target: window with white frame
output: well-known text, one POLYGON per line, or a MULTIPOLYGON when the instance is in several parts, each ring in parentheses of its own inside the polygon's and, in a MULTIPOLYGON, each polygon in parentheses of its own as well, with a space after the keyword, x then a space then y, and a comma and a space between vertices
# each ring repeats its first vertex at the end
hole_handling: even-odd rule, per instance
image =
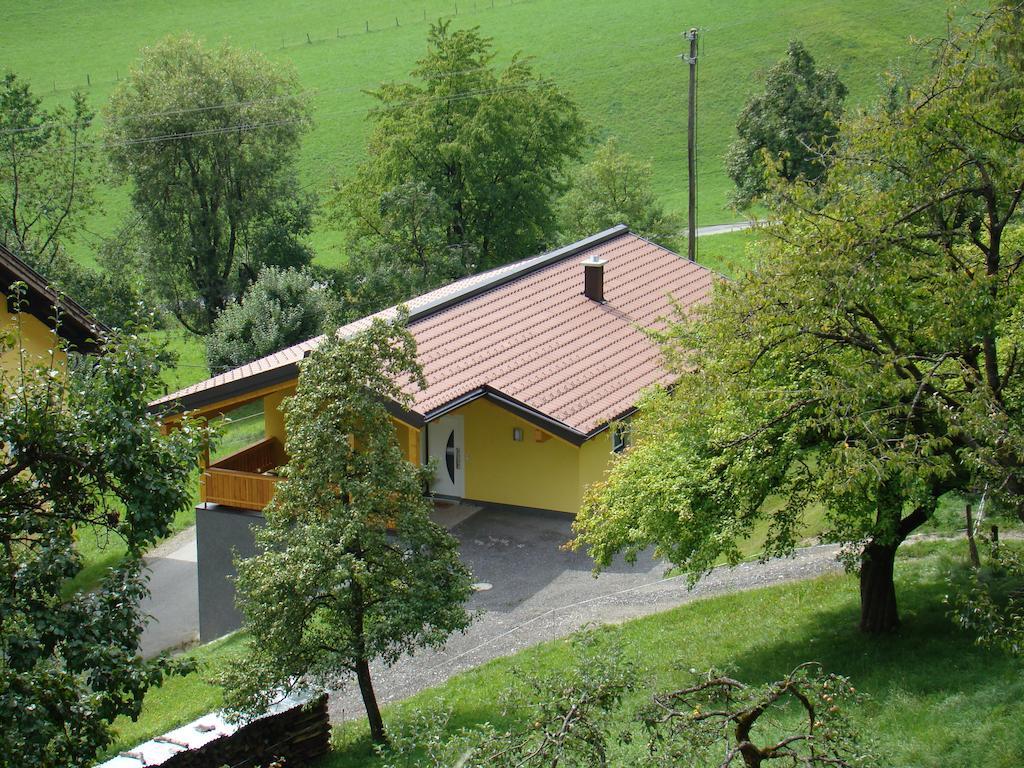
POLYGON ((620 424, 612 429, 612 451, 615 453, 620 453, 624 451, 628 445, 629 439, 629 435, 628 426, 624 424, 620 424))

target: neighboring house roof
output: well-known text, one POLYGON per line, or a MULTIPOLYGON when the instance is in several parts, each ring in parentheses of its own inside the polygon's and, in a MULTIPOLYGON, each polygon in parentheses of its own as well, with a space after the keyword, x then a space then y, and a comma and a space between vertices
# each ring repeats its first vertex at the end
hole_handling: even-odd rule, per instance
POLYGON ((52 287, 45 278, 4 246, 0 244, 0 288, 5 296, 11 297, 13 283, 21 282, 27 285, 21 310, 29 312, 49 328, 54 328, 57 306, 60 310, 60 322, 57 333, 79 351, 86 352, 95 350, 102 334, 108 330, 75 301, 52 287))
MULTIPOLYGON (((631 411, 643 389, 657 383, 668 384, 673 378, 662 366, 659 348, 643 330, 658 327, 671 312, 673 300, 685 307, 707 300, 715 277, 713 272, 619 226, 554 251, 469 277, 405 302, 427 388, 410 392, 413 411, 400 414, 415 425, 433 419, 479 396, 498 401, 548 430, 577 443, 606 427, 608 422, 631 411), (603 304, 583 296, 584 259, 595 256, 605 261, 603 304)), ((181 390, 152 403, 154 408, 197 409, 296 378, 298 364, 323 338, 317 337, 181 390)), ((346 338, 366 328, 374 318, 394 318, 398 310, 394 307, 339 328, 338 334, 346 338)))

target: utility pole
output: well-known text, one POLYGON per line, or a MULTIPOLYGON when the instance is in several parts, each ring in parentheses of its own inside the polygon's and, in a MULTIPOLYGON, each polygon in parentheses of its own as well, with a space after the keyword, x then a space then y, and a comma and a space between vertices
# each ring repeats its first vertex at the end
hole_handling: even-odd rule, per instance
POLYGON ((688 116, 688 133, 687 146, 688 168, 688 257, 690 261, 696 261, 696 101, 696 82, 698 34, 697 28, 691 28, 688 32, 684 33, 684 37, 689 40, 689 55, 681 56, 689 65, 688 116))

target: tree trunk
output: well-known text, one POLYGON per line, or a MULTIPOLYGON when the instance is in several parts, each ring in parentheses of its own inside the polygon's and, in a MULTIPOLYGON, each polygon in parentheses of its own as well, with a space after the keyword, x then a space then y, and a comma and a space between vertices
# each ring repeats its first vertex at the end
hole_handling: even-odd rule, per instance
POLYGON ((361 694, 367 714, 371 736, 374 743, 379 744, 387 744, 387 738, 373 687, 368 662, 364 660, 359 660, 356 665, 356 672, 361 694))
POLYGON ((884 545, 871 541, 865 547, 861 556, 860 585, 861 608, 860 631, 876 634, 894 631, 900 627, 894 581, 894 565, 895 555, 898 544, 884 545))

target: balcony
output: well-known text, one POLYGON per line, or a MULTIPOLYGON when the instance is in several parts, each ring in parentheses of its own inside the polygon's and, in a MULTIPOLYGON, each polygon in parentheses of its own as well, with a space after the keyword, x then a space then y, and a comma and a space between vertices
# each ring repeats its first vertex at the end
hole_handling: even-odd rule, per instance
POLYGON ((277 469, 287 463, 287 457, 279 440, 273 437, 268 437, 210 464, 204 471, 200 498, 204 502, 251 510, 262 510, 272 498, 279 478, 276 473, 277 469))

